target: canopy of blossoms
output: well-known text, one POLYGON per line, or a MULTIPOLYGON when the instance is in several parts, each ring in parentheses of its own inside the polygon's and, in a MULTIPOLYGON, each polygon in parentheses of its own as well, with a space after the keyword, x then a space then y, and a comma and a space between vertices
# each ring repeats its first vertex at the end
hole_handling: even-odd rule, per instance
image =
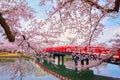
POLYGON ((40 6, 48 6, 52 7, 48 10, 44 12, 46 12, 46 18, 44 19, 38 19, 35 14, 38 13, 30 6, 29 5, 27 0, 1 0, 0 5, 0 27, 1 25, 0 31, 2 35, 2 40, 7 39, 16 45, 16 50, 20 50, 24 52, 31 53, 37 53, 39 52, 46 47, 64 45, 81 46, 88 46, 97 44, 96 40, 103 30, 104 29, 104 25, 102 21, 107 18, 115 18, 119 17, 119 0, 40 0, 39 3, 40 6), (24 25, 22 25, 26 23, 28 24, 24 25))

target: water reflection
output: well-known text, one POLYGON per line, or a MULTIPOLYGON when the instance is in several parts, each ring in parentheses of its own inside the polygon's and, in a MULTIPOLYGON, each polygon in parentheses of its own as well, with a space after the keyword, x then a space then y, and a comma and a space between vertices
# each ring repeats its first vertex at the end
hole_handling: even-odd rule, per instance
POLYGON ((42 80, 48 80, 48 77, 50 80, 54 79, 52 80, 59 80, 57 78, 53 77, 53 76, 48 74, 41 69, 36 65, 35 65, 33 61, 27 61, 21 58, 19 59, 14 62, 0 62, 0 80, 39 80, 37 79, 42 80))
MULTIPOLYGON (((59 79, 53 76, 48 74, 41 69, 40 67, 33 63, 35 62, 31 61, 27 61, 21 58, 22 59, 19 59, 13 62, 0 62, 0 80, 59 80, 59 79)), ((107 76, 115 78, 120 78, 120 65, 116 65, 105 63, 102 64, 97 67, 91 68, 94 72, 94 74, 105 76, 107 76)))
POLYGON ((96 67, 92 68, 91 68, 94 72, 94 74, 105 76, 116 78, 120 78, 120 65, 109 64, 107 63, 102 63, 102 64, 96 67))

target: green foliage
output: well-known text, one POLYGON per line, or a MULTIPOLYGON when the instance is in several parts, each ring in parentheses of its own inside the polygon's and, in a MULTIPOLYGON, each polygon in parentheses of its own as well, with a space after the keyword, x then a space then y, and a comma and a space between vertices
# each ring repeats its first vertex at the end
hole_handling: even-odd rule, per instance
POLYGON ((65 61, 71 61, 72 59, 72 57, 70 56, 65 56, 64 60, 65 58, 65 61))
POLYGON ((27 58, 24 58, 24 60, 29 61, 33 60, 32 61, 35 59, 29 57, 25 57, 27 58))
POLYGON ((39 62, 40 62, 40 59, 38 58, 35 59, 39 62))

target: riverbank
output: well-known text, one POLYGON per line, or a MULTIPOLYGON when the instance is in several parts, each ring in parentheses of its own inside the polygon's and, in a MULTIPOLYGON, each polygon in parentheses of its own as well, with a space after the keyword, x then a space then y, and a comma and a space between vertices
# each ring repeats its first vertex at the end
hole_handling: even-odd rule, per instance
POLYGON ((0 61, 14 61, 18 59, 18 58, 22 58, 23 57, 27 60, 28 59, 32 59, 30 56, 22 53, 14 53, 4 52, 0 52, 0 61))

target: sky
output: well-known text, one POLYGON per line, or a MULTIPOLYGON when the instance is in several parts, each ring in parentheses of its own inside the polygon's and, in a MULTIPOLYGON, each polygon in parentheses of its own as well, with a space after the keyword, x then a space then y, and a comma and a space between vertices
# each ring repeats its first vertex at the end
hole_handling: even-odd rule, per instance
POLYGON ((120 34, 120 26, 113 26, 115 27, 111 26, 113 27, 106 27, 103 31, 103 33, 101 33, 100 38, 97 40, 100 42, 107 42, 107 44, 110 39, 115 39, 115 35, 118 34, 120 34))
POLYGON ((39 6, 39 4, 40 0, 25 0, 29 3, 27 4, 30 5, 36 12, 37 10, 36 16, 42 18, 46 19, 47 17, 46 12, 44 12, 51 9, 51 8, 49 4, 45 6, 43 5, 44 6, 39 6))

